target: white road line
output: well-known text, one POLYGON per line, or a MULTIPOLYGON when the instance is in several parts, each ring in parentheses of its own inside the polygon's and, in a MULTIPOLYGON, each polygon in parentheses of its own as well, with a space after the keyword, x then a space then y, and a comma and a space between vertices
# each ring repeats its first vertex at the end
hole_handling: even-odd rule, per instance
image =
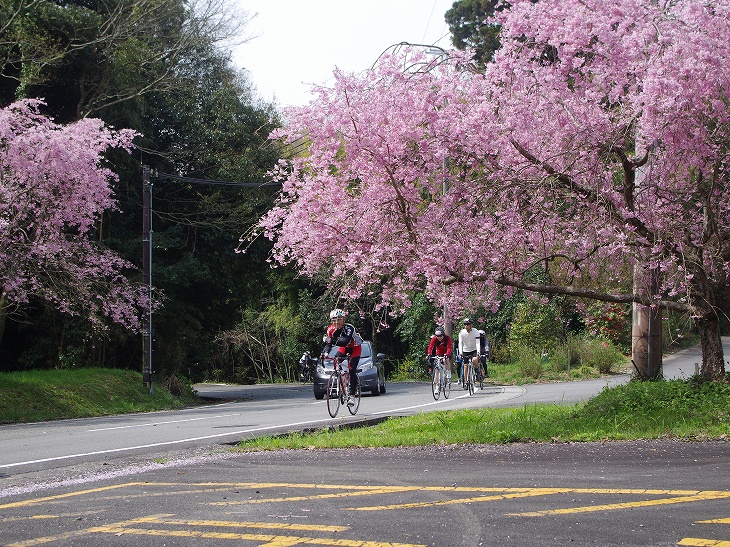
POLYGON ((141 424, 127 425, 93 429, 86 430, 88 432, 94 432, 141 427, 147 427, 168 424, 176 423, 197 421, 210 419, 240 415, 240 413, 231 413, 227 414, 203 417, 186 419, 165 421, 151 422, 141 424))

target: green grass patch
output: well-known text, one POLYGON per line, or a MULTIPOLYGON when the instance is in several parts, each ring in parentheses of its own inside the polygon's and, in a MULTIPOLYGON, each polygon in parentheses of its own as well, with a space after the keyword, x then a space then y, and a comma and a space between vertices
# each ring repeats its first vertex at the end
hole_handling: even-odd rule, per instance
POLYGON ((153 394, 143 385, 141 373, 127 370, 98 368, 68 370, 39 370, 20 372, 0 373, 0 423, 21 423, 151 411, 178 408, 193 403, 197 400, 191 392, 177 398, 160 385, 156 385, 153 394))
POLYGON ((325 430, 309 434, 300 433, 247 440, 237 446, 244 450, 261 450, 319 448, 380 447, 467 444, 501 444, 513 442, 568 442, 670 438, 692 439, 727 438, 730 433, 730 386, 726 384, 673 380, 654 382, 634 382, 614 388, 608 388, 586 403, 574 405, 537 404, 514 408, 488 408, 425 413, 414 416, 391 419, 375 426, 351 429, 325 430))

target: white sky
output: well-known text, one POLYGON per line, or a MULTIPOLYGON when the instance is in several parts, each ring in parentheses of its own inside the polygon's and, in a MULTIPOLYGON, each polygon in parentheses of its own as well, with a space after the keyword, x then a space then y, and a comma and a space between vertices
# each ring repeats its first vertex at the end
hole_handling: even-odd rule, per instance
POLYGON ((239 5, 255 17, 247 27, 247 33, 257 37, 233 49, 233 61, 236 66, 247 70, 251 81, 265 101, 273 101, 282 107, 307 104, 313 97, 309 92, 312 85, 327 85, 335 66, 347 72, 359 72, 369 68, 389 46, 402 42, 436 45, 446 48, 451 48, 448 27, 444 21, 444 13, 454 4, 452 0, 238 0, 239 5))

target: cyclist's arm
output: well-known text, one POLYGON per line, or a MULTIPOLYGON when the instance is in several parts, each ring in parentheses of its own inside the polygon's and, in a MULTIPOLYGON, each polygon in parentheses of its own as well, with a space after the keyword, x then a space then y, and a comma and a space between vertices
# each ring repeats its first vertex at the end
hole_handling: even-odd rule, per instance
POLYGON ((436 339, 435 336, 432 336, 429 343, 427 351, 428 356, 433 356, 435 353, 435 343, 436 339))

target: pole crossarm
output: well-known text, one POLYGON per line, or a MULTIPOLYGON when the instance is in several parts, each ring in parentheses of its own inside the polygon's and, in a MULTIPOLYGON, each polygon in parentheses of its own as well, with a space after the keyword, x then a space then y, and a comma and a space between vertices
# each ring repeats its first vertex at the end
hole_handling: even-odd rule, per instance
POLYGON ((188 177, 166 173, 154 172, 154 176, 159 179, 170 180, 193 184, 214 185, 223 186, 246 187, 263 187, 280 186, 281 182, 240 182, 203 179, 188 177))

